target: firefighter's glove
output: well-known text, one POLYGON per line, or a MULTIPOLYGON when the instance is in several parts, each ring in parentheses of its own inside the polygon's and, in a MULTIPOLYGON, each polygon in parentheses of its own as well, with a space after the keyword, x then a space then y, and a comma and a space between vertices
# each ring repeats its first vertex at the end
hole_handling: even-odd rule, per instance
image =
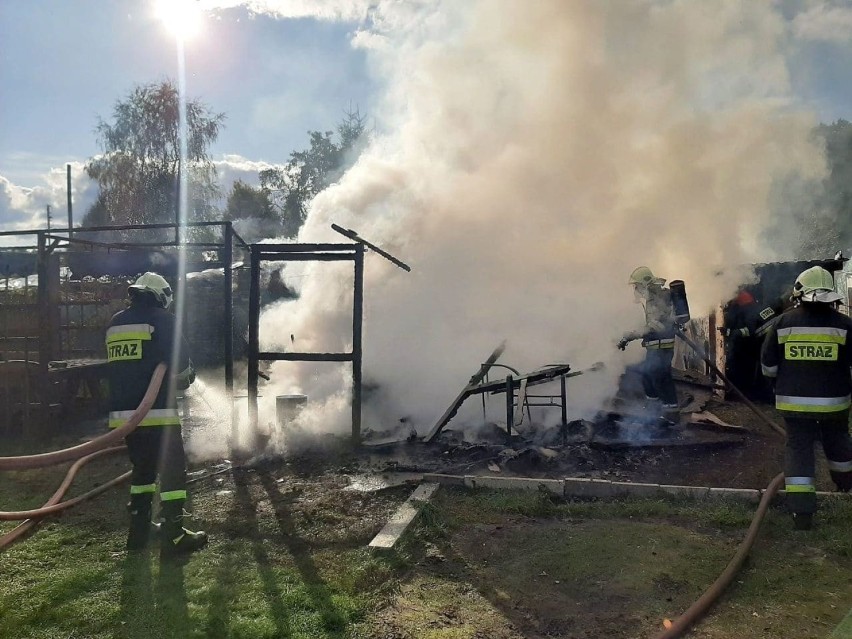
POLYGON ((623 338, 618 341, 617 346, 618 350, 624 351, 629 342, 630 341, 625 338, 623 338))

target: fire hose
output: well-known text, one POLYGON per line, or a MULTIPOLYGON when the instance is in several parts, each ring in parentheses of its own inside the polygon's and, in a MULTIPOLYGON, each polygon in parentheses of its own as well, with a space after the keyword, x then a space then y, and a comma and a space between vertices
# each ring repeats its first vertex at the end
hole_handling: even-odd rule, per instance
POLYGON ((155 370, 145 394, 140 404, 125 424, 109 433, 77 446, 48 453, 15 457, 0 457, 0 470, 19 470, 37 468, 58 464, 76 459, 75 463, 70 467, 61 485, 42 508, 25 511, 11 512, 0 512, 0 521, 11 521, 26 520, 21 524, 0 538, 0 549, 6 547, 36 525, 37 519, 60 512, 97 495, 129 478, 130 472, 125 473, 79 496, 65 502, 61 501, 74 479, 78 470, 87 463, 99 457, 124 450, 124 446, 110 447, 112 443, 124 437, 136 428, 151 408, 159 392, 166 370, 166 364, 159 364, 155 370))
POLYGON ((72 465, 61 485, 41 509, 19 513, 1 513, 5 515, 17 515, 9 518, 14 520, 25 519, 21 524, 4 535, 0 539, 0 551, 8 546, 37 525, 39 518, 59 511, 96 496, 104 491, 129 479, 131 472, 127 472, 79 496, 65 502, 60 502, 69 488, 79 468, 98 457, 125 450, 123 446, 103 449, 80 458, 72 465), (24 517, 18 517, 21 513, 24 517))
POLYGON ((166 365, 162 363, 156 367, 147 390, 141 402, 126 423, 104 435, 77 446, 46 453, 13 457, 0 457, 0 470, 23 470, 44 467, 78 459, 88 454, 102 449, 122 439, 136 428, 151 408, 156 398, 166 372, 166 365))
MULTIPOLYGON (((748 530, 736 553, 720 576, 686 611, 673 621, 671 625, 655 637, 655 639, 673 639, 679 637, 702 618, 731 582, 743 564, 755 541, 761 524, 771 501, 784 483, 784 474, 781 473, 774 477, 765 490, 748 530)), ((786 437, 785 431, 771 420, 732 383, 715 365, 708 355, 678 327, 675 333, 704 360, 727 386, 731 388, 758 417, 775 431, 786 437)))

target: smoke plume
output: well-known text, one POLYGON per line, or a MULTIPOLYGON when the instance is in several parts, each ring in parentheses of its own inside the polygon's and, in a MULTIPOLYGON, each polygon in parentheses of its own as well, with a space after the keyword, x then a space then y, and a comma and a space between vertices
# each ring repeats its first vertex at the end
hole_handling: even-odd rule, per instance
MULTIPOLYGON (((620 354, 613 345, 624 332, 641 326, 643 317, 625 280, 634 267, 646 264, 660 277, 685 280, 694 317, 702 315, 733 293, 748 271, 736 267, 776 257, 759 239, 769 217, 768 196, 772 182, 790 175, 817 180, 825 170, 822 152, 808 140, 816 117, 794 105, 784 58, 790 29, 773 3, 715 2, 470 1, 409 4, 401 14, 397 4, 375 3, 369 21, 352 41, 369 50, 374 70, 387 83, 373 140, 352 169, 315 199, 299 241, 345 241, 329 229, 331 222, 353 229, 414 267, 407 274, 375 254, 367 254, 365 284, 365 380, 369 386, 366 427, 384 428, 404 418, 423 432, 435 420, 497 344, 509 340, 502 361, 526 372, 548 363, 565 362, 579 368, 604 360, 605 371, 568 381, 573 415, 594 411, 610 395, 625 364, 640 357, 638 344, 620 354)), ((351 348, 352 267, 300 264, 291 271, 302 298, 270 308, 261 317, 262 350, 341 351, 351 348)), ((327 429, 348 427, 349 369, 343 365, 275 365, 265 397, 298 391, 309 395, 311 421, 327 429)))

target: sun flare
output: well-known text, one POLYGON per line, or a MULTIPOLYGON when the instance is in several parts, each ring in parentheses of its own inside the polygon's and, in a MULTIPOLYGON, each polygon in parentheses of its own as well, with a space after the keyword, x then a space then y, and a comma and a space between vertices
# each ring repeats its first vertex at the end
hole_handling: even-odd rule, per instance
POLYGON ((157 0, 157 15, 169 31, 177 38, 181 40, 186 40, 191 38, 199 32, 201 25, 201 12, 197 0, 157 0))

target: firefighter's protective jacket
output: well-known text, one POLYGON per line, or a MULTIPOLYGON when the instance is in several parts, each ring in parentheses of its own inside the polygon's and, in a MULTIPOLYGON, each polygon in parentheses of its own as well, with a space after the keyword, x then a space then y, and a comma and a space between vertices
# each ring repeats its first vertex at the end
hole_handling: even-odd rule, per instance
POLYGON ((847 345, 847 339, 852 331, 852 320, 825 304, 806 303, 781 315, 768 332, 762 348, 761 362, 763 374, 769 377, 776 377, 776 409, 793 417, 826 419, 832 417, 843 418, 852 403, 852 376, 850 372, 852 353, 847 345))
POLYGON ((624 337, 627 339, 633 339, 642 338, 642 346, 648 349, 673 349, 675 340, 674 315, 670 290, 656 285, 649 285, 647 292, 647 296, 643 303, 645 314, 645 328, 643 332, 630 333, 624 337))
POLYGON ((160 362, 167 363, 169 370, 151 410, 139 426, 180 425, 174 388, 186 388, 195 378, 186 343, 182 336, 175 334, 176 318, 165 309, 151 305, 143 299, 133 302, 129 308, 114 315, 107 330, 106 339, 110 393, 110 428, 121 426, 141 403, 155 369, 160 362), (176 373, 172 371, 172 359, 174 348, 178 348, 176 373))

